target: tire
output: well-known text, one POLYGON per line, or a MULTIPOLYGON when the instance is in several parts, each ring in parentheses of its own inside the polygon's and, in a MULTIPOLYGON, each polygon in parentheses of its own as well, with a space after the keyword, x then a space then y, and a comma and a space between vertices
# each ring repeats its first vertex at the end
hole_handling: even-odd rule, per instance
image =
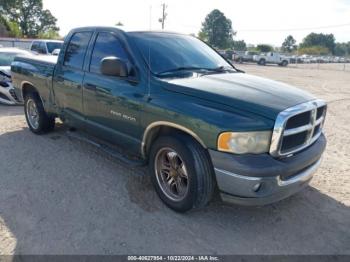
POLYGON ((45 111, 40 98, 38 94, 36 93, 30 93, 25 96, 24 108, 26 120, 29 128, 34 134, 43 134, 49 132, 53 130, 55 126, 55 118, 51 116, 48 115, 45 111))
POLYGON ((284 67, 286 67, 288 65, 288 61, 284 60, 284 62, 283 60, 281 65, 284 67))
POLYGON ((261 65, 265 66, 266 64, 266 60, 264 59, 260 59, 258 63, 260 65, 261 65))
POLYGON ((152 183, 160 199, 170 208, 177 212, 183 213, 195 208, 200 208, 206 206, 212 198, 215 188, 214 170, 208 153, 201 145, 188 136, 180 134, 176 134, 173 136, 163 136, 157 139, 150 151, 149 167, 152 183), (178 165, 177 170, 172 166, 171 161, 178 165), (177 190, 181 185, 187 189, 177 190), (171 180, 175 181, 172 187, 170 184, 171 180), (176 153, 179 158, 174 157, 176 153), (187 174, 187 179, 185 178, 184 174, 187 174), (160 166, 165 167, 163 170, 160 166), (162 165, 159 163, 165 163, 162 165), (176 197, 176 191, 178 194, 176 197))

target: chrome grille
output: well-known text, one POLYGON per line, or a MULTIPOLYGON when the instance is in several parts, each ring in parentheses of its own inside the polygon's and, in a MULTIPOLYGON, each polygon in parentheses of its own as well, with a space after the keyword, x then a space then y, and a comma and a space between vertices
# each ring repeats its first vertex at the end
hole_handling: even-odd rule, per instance
POLYGON ((273 133, 271 144, 270 153, 272 156, 279 157, 287 156, 295 153, 307 147, 316 141, 320 137, 325 119, 327 108, 326 103, 322 100, 314 100, 287 109, 281 112, 277 117, 273 133))

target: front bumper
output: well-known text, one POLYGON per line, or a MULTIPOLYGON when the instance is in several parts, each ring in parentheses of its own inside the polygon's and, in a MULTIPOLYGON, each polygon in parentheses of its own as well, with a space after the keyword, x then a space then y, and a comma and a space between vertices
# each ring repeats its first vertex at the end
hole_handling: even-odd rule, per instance
POLYGON ((0 103, 3 104, 10 105, 14 105, 21 104, 19 101, 14 88, 10 82, 6 87, 0 85, 0 103))
POLYGON ((301 152, 291 157, 282 159, 276 159, 267 154, 255 155, 236 155, 210 150, 211 157, 215 170, 217 183, 223 200, 229 202, 242 205, 264 205, 279 201, 292 195, 308 185, 321 162, 321 158, 326 146, 326 140, 323 134, 313 145, 301 152))

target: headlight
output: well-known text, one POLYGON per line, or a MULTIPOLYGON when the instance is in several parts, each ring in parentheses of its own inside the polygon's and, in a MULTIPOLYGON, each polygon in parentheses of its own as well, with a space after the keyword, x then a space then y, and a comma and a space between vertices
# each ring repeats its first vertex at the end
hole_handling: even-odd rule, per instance
POLYGON ((221 134, 218 139, 218 150, 221 151, 228 152, 236 154, 246 154, 248 153, 257 154, 269 152, 272 134, 272 131, 260 131, 256 132, 226 132, 221 134))

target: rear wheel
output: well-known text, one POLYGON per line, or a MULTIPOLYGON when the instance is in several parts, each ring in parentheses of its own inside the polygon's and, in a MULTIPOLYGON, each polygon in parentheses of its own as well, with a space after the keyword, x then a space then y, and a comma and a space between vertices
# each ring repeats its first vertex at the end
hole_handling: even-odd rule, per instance
POLYGON ((266 60, 264 59, 260 59, 258 63, 260 65, 264 65, 262 66, 266 65, 266 60))
POLYGON ((284 60, 284 62, 283 60, 281 65, 285 67, 286 66, 288 65, 288 61, 284 60))
POLYGON ((213 173, 213 168, 207 152, 195 140, 185 135, 180 134, 173 136, 166 136, 158 138, 151 149, 150 156, 149 166, 152 182, 158 195, 165 204, 172 209, 178 212, 185 212, 191 209, 203 207, 211 200, 214 190, 215 182, 213 173))
POLYGON ((34 133, 37 134, 41 134, 46 133, 54 129, 55 123, 55 118, 47 114, 44 109, 42 103, 38 94, 34 93, 30 93, 25 96, 24 108, 26 120, 30 130, 34 133))

